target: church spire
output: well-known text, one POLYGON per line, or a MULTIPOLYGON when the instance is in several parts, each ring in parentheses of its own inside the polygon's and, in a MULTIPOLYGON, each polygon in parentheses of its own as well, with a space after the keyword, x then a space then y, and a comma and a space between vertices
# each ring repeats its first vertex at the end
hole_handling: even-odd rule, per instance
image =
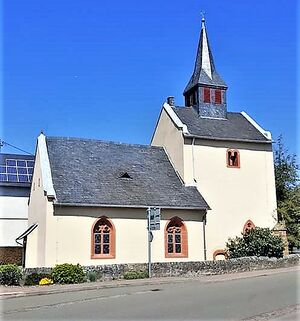
POLYGON ((227 86, 216 70, 207 35, 204 16, 202 17, 200 38, 196 58, 194 70, 192 75, 184 91, 185 101, 186 106, 192 106, 196 107, 200 115, 204 117, 226 118, 226 92, 227 86))
POLYGON ((212 70, 214 70, 214 67, 213 58, 210 52, 205 25, 205 20, 203 16, 201 25, 202 43, 202 47, 198 49, 196 60, 195 69, 200 65, 201 65, 201 69, 205 72, 210 79, 212 79, 212 70))

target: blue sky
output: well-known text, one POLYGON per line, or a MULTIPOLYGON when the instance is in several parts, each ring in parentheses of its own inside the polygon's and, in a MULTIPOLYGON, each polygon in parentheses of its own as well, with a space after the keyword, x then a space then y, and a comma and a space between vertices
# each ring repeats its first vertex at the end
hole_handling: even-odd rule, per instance
MULTIPOLYGON (((264 128, 272 131, 274 139, 282 132, 287 148, 296 153, 297 121, 297 84, 296 73, 297 19, 296 0, 232 1, 154 0, 150 1, 62 0, 43 1, 37 0, 2 0, 2 15, 2 105, 1 138, 6 141, 23 149, 34 152, 36 138, 41 130, 52 136, 73 136, 145 144, 149 143, 163 102, 167 96, 175 96, 176 105, 183 105, 183 90, 192 72, 201 24, 201 10, 205 11, 207 30, 217 69, 229 87, 227 99, 229 111, 246 111, 264 128)), ((8 148, 3 148, 1 152, 13 152, 8 148)))

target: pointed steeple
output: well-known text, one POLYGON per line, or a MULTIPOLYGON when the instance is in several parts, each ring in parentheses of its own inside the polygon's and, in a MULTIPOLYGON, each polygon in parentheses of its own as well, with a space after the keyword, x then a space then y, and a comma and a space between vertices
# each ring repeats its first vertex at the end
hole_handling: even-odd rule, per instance
POLYGON ((195 106, 201 116, 205 117, 226 118, 226 92, 227 86, 216 70, 207 35, 204 16, 201 23, 201 30, 199 43, 196 58, 194 70, 192 75, 184 91, 185 101, 186 106, 195 106))

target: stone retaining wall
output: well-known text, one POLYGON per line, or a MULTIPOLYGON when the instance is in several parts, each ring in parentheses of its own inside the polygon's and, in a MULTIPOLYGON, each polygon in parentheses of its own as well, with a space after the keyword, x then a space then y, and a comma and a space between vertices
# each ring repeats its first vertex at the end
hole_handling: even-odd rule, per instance
MULTIPOLYGON (((152 263, 152 273, 153 277, 178 276, 188 277, 193 276, 210 275, 232 273, 249 271, 253 270, 270 269, 290 267, 299 265, 300 259, 300 255, 294 254, 279 259, 264 257, 249 257, 225 260, 221 261, 184 262, 156 263, 152 263)), ((128 271, 143 271, 147 270, 147 264, 115 264, 113 265, 89 266, 84 267, 85 271, 88 272, 92 271, 97 273, 104 280, 120 279, 123 278, 124 273, 128 271)), ((51 272, 51 268, 30 268, 23 270, 26 275, 34 272, 45 273, 51 272)))

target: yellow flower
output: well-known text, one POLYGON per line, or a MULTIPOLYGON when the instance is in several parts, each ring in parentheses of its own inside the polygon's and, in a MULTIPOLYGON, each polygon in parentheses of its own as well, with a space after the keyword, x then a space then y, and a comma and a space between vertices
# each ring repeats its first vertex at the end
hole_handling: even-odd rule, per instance
POLYGON ((39 281, 39 285, 48 285, 53 284, 53 280, 48 278, 44 278, 39 281))

